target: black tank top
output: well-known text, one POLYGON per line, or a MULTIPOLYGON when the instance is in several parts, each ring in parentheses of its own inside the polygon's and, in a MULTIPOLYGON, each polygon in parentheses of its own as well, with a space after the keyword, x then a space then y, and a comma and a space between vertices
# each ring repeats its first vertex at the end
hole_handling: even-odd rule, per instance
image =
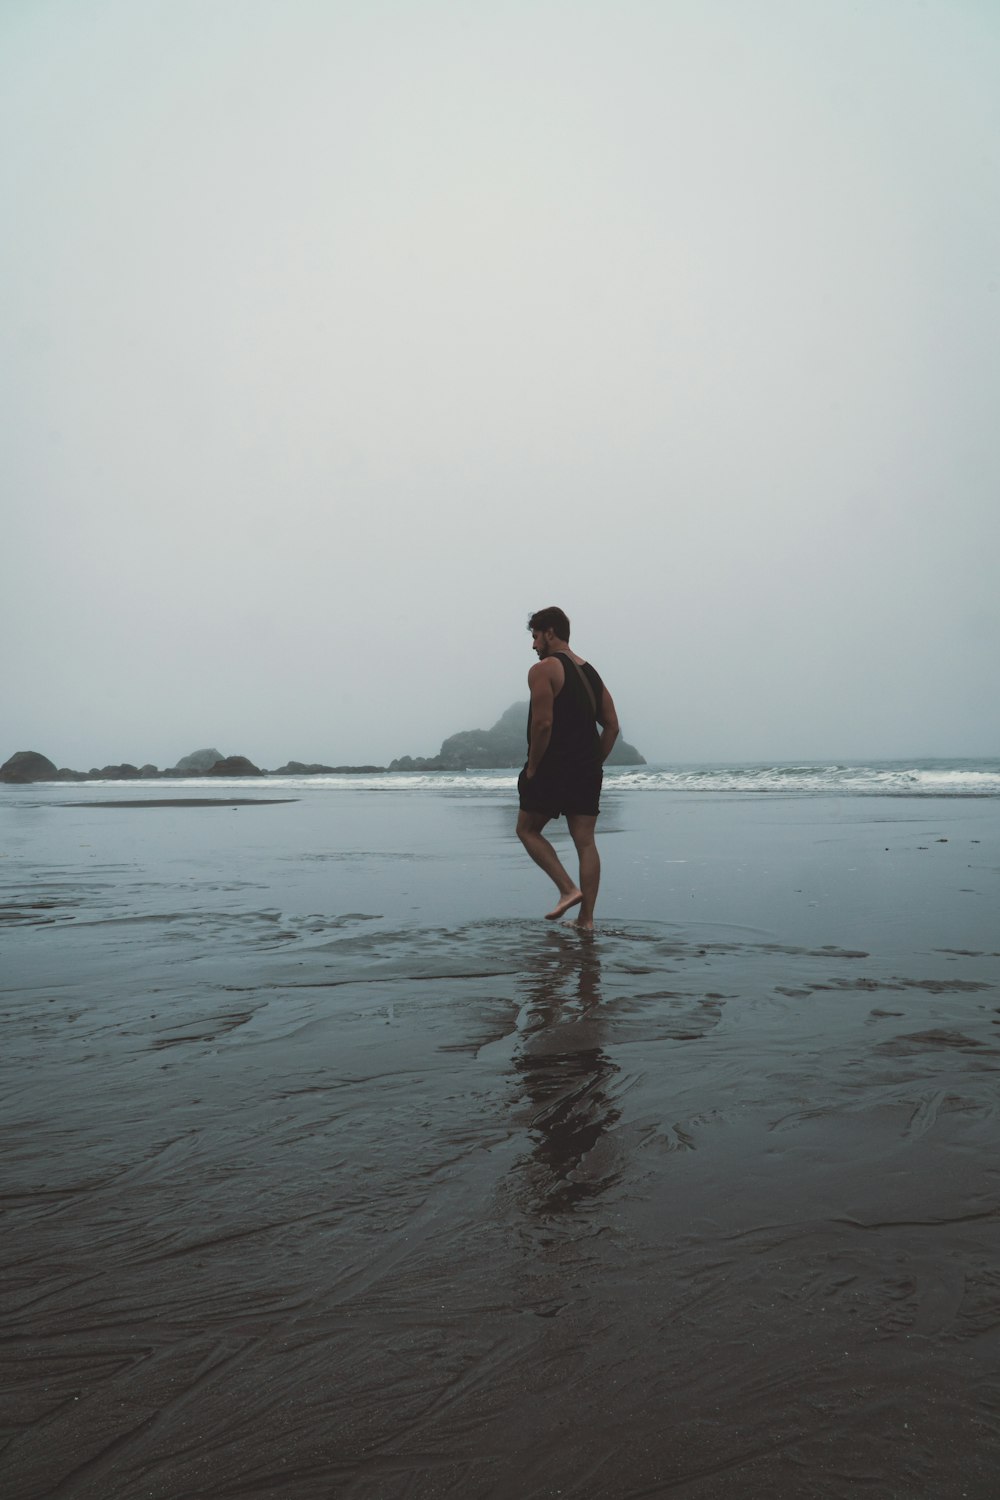
MULTIPOLYGON (((600 707, 604 689, 601 677, 589 662, 580 664, 579 668, 566 653, 556 653, 564 668, 564 685, 554 700, 552 735, 539 769, 566 769, 600 764, 600 740, 595 713, 580 674, 584 673, 593 692, 595 704, 600 707)), ((529 704, 527 733, 530 746, 531 712, 529 704)))

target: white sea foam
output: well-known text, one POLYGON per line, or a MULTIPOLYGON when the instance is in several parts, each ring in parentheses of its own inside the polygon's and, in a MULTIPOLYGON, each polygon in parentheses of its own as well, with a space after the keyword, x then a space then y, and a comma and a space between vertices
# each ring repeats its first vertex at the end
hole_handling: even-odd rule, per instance
POLYGON ((660 766, 609 773, 605 786, 619 790, 666 790, 690 792, 802 795, 977 796, 1000 796, 1000 762, 919 762, 829 763, 672 767, 660 766))
MULTIPOLYGON (((621 767, 606 769, 605 794, 661 792, 802 796, 1000 797, 1000 761, 915 760, 865 763, 796 763, 621 767)), ((293 797, 316 790, 406 794, 427 791, 455 795, 512 798, 518 774, 512 769, 428 772, 376 772, 269 777, 207 777, 179 780, 114 783, 136 798, 193 794, 293 797)), ((97 787, 113 783, 88 782, 65 787, 67 796, 85 798, 97 787)))

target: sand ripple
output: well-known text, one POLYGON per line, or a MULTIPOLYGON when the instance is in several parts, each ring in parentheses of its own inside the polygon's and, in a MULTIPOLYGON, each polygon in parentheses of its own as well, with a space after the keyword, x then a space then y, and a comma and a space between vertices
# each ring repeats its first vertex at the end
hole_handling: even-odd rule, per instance
POLYGON ((997 1107, 999 997, 993 956, 970 950, 926 953, 920 963, 848 948, 783 945, 754 930, 645 923, 610 925, 592 942, 571 930, 506 919, 449 926, 393 925, 371 910, 330 914, 281 910, 248 883, 181 895, 169 882, 111 910, 96 884, 63 890, 55 879, 14 911, 19 981, 4 1006, 4 1432, 0 1477, 17 1500, 159 1497, 614 1497, 994 1495, 1000 1419, 1000 1180, 997 1107))

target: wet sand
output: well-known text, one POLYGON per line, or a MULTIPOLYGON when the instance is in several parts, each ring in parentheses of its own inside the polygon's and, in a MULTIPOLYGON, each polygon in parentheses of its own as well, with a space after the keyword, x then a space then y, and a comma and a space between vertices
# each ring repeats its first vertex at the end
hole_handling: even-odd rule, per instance
POLYGON ((216 813, 116 813, 21 796, 0 805, 4 1201, 3 1494, 28 1497, 511 1497, 994 1497, 1000 1451, 1000 927, 1000 809, 994 801, 822 800, 635 795, 611 799, 604 822, 605 893, 595 939, 540 920, 551 893, 510 836, 511 810, 488 798, 348 792, 216 813))
POLYGON ((104 798, 96 801, 82 802, 75 805, 88 808, 113 808, 131 810, 139 810, 156 808, 165 809, 204 807, 235 807, 272 804, 296 800, 287 798, 238 798, 177 797, 154 799, 133 798, 118 800, 104 798))

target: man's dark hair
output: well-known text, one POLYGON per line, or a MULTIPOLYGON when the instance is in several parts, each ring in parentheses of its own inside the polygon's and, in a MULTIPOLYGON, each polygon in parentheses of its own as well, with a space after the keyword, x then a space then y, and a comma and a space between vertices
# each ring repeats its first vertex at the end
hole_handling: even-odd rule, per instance
POLYGON ((570 621, 564 611, 558 607, 552 606, 535 612, 529 619, 528 628, 531 632, 553 630, 558 638, 568 642, 570 637, 570 621))

